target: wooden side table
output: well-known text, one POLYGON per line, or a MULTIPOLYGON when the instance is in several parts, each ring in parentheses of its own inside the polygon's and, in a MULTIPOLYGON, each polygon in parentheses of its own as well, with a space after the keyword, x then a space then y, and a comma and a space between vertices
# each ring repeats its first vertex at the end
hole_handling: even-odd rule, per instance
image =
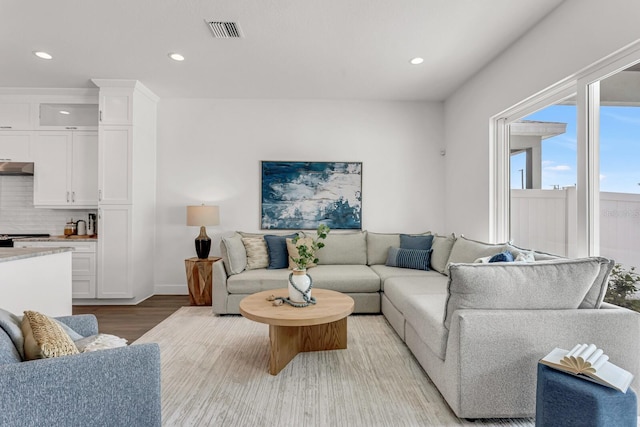
POLYGON ((185 264, 188 286, 191 305, 212 305, 212 264, 221 259, 220 257, 210 257, 206 259, 194 258, 185 259, 185 264))

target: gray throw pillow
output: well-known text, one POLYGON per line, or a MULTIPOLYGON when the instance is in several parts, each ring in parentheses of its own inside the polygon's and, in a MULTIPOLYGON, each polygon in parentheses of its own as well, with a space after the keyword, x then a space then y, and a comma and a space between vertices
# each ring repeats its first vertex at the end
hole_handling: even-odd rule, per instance
POLYGON ((435 234, 432 244, 432 252, 430 260, 430 265, 433 270, 443 274, 449 274, 446 268, 451 252, 452 248, 456 240, 456 238, 454 234, 443 236, 435 234))
POLYGON ((455 311, 461 309, 576 309, 580 307, 592 286, 602 287, 602 282, 607 280, 608 273, 612 267, 612 260, 594 257, 578 259, 564 259, 531 263, 451 264, 449 271, 448 296, 444 324, 448 330, 455 311))
POLYGON ((221 250, 223 261, 227 274, 230 275, 238 274, 246 269, 247 261, 246 249, 242 241, 242 236, 238 233, 236 233, 232 236, 223 238, 221 242, 221 250))

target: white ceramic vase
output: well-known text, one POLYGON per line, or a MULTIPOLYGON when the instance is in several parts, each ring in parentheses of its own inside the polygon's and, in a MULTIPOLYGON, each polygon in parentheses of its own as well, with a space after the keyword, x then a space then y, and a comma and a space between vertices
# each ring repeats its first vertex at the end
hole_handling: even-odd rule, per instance
MULTIPOLYGON (((297 288, 304 292, 307 298, 311 298, 311 288, 310 290, 311 281, 310 277, 306 273, 306 269, 302 270, 294 269, 291 279, 297 288)), ((303 295, 290 284, 292 283, 288 283, 288 288, 289 298, 292 302, 303 303, 305 302, 303 295)))

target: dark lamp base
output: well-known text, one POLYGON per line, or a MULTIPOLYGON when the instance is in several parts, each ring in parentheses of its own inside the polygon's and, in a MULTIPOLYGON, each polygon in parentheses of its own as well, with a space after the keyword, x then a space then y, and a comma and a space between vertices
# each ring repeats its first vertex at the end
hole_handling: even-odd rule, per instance
POLYGON ((198 258, 203 259, 207 259, 209 255, 211 247, 211 239, 207 236, 205 226, 201 226, 200 234, 195 240, 195 245, 196 251, 198 258))

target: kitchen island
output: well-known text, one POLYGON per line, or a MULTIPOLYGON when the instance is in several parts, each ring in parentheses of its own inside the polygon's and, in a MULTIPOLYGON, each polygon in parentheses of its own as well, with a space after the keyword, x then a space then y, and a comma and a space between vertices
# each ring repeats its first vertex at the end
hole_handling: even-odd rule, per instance
POLYGON ((63 316, 72 314, 72 253, 70 248, 57 247, 55 248, 0 248, 0 307, 17 315, 22 315, 23 311, 28 310, 38 311, 49 316, 63 316))

